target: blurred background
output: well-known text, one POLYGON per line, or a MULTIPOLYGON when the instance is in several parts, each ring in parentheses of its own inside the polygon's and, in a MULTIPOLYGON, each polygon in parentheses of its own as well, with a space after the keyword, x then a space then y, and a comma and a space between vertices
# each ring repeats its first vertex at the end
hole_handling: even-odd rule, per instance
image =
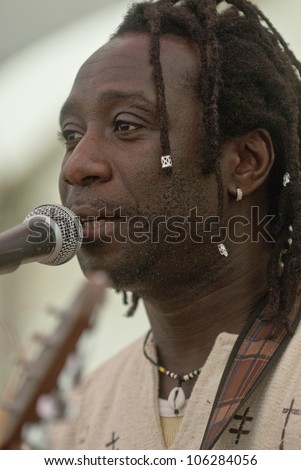
MULTIPOLYGON (((129 4, 128 0, 27 0, 0 0, 0 210, 0 232, 20 223, 33 208, 43 203, 59 203, 57 181, 64 148, 57 140, 58 116, 60 108, 68 94, 79 66, 91 53, 108 40, 120 22, 129 4)), ((34 263, 20 267, 16 272, 0 277, 0 388, 4 385, 14 362, 14 350, 26 359, 32 355, 35 348, 32 337, 34 331, 48 333, 56 323, 46 312, 49 306, 61 309, 67 308, 80 287, 83 277, 75 259, 61 267, 49 267, 34 263)), ((134 318, 126 318, 121 296, 110 292, 86 347, 85 372, 89 371, 147 330, 148 324, 144 310, 141 304, 134 318)), ((297 56, 301 57, 301 31, 299 23, 301 9, 300 0, 260 0, 256 2, 286 39, 297 56)))

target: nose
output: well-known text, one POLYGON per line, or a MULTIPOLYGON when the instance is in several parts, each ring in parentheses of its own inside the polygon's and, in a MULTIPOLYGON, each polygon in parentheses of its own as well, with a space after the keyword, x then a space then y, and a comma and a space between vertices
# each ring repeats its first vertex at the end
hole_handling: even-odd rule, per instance
POLYGON ((104 183, 110 181, 112 178, 112 166, 108 159, 104 157, 104 152, 100 145, 96 143, 94 139, 88 139, 86 135, 74 149, 71 154, 67 154, 62 165, 60 178, 66 183, 73 186, 77 185, 86 186, 97 181, 104 183))

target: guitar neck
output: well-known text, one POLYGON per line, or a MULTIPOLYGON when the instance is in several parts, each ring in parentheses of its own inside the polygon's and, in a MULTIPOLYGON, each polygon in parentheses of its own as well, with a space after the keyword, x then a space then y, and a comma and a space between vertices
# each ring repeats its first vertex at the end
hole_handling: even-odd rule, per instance
POLYGON ((10 418, 7 423, 0 449, 10 449, 14 447, 14 443, 20 441, 20 438, 23 425, 37 420, 36 406, 38 398, 42 395, 52 392, 56 387, 57 379, 62 369, 69 354, 75 350, 78 341, 84 330, 89 328, 92 315, 94 314, 97 307, 103 299, 104 295, 104 283, 87 282, 68 311, 64 314, 60 323, 45 345, 44 349, 38 359, 31 364, 28 369, 26 379, 23 385, 20 389, 13 405, 10 418))

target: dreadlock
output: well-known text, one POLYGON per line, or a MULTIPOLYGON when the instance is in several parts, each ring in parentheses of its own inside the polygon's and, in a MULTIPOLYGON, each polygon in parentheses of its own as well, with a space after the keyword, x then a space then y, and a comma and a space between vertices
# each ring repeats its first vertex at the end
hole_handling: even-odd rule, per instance
MULTIPOLYGON (((163 155, 169 154, 168 119, 165 98, 164 82, 160 60, 160 37, 165 34, 173 34, 191 39, 197 44, 201 63, 198 90, 203 112, 203 124, 205 132, 205 142, 201 157, 201 164, 204 175, 214 173, 217 181, 219 215, 222 216, 223 202, 223 185, 220 168, 220 153, 221 145, 232 138, 243 135, 257 128, 265 128, 272 137, 276 158, 270 177, 268 192, 270 204, 269 209, 276 217, 272 229, 276 242, 269 261, 267 276, 269 288, 268 302, 265 315, 265 320, 276 320, 289 326, 286 319, 297 293, 301 275, 301 183, 300 179, 301 89, 301 65, 272 24, 257 7, 247 0, 224 0, 231 8, 219 13, 219 7, 223 0, 158 0, 133 4, 114 37, 127 32, 148 32, 151 37, 150 59, 152 63, 160 118, 161 143, 163 155), (283 175, 287 172, 290 176, 290 182, 286 188, 282 185, 283 175), (279 275, 279 258, 284 262, 283 272, 279 275), (287 244, 288 236, 293 243, 287 244), (293 225, 293 232, 287 231, 293 225)), ((131 315, 138 301, 136 296, 131 309, 131 315)))
MULTIPOLYGON (((126 317, 132 317, 136 311, 140 298, 137 294, 133 293, 132 292, 131 304, 127 310, 126 315, 126 317)), ((127 306, 129 305, 128 297, 128 293, 126 291, 122 291, 123 297, 123 304, 127 306)))

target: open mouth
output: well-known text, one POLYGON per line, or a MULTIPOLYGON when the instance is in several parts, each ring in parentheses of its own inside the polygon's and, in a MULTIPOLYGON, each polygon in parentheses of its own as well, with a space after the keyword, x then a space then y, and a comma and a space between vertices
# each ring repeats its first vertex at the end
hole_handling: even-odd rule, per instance
POLYGON ((100 241, 108 243, 108 242, 113 241, 115 233, 120 226, 121 218, 113 216, 107 217, 92 217, 86 217, 81 219, 82 224, 83 228, 83 243, 90 243, 100 241))
POLYGON ((80 219, 83 229, 83 243, 85 244, 100 241, 107 242, 113 241, 115 233, 119 233, 122 225, 121 222, 125 222, 126 218, 121 214, 121 208, 117 208, 113 210, 105 207, 98 209, 87 206, 73 206, 72 210, 80 219))

